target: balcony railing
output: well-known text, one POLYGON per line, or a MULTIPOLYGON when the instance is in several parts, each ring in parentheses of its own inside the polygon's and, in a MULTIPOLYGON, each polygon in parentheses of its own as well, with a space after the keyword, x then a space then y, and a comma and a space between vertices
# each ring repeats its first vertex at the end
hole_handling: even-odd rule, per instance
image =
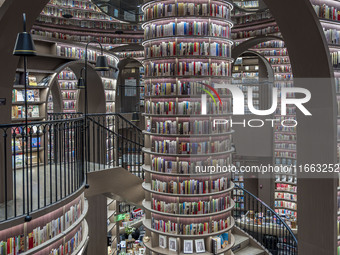
POLYGON ((0 125, 0 204, 0 222, 21 216, 28 215, 32 212, 53 204, 67 197, 81 188, 84 184, 84 142, 82 138, 84 130, 84 118, 73 118, 64 120, 54 120, 46 122, 33 122, 28 124, 27 130, 25 124, 20 124, 0 125))
POLYGON ((298 243, 296 238, 290 227, 285 222, 278 214, 262 201, 248 191, 236 185, 233 191, 233 197, 236 206, 233 212, 233 215, 235 219, 235 224, 250 235, 256 240, 273 255, 294 255, 298 254, 298 249, 297 247, 298 243))

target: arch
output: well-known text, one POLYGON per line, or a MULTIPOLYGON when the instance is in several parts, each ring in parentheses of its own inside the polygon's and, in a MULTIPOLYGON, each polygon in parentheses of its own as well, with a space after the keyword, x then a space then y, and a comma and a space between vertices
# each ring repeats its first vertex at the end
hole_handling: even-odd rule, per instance
MULTIPOLYGON (((102 82, 101 78, 90 63, 87 65, 88 69, 88 107, 89 113, 106 113, 106 106, 105 91, 102 82)), ((60 66, 56 71, 58 73, 64 69, 68 67, 75 73, 78 78, 80 73, 80 72, 83 67, 85 62, 81 60, 76 61, 72 61, 60 66)), ((80 112, 83 112, 84 106, 84 90, 80 90, 80 93, 78 99, 78 108, 80 112)))
POLYGON ((265 65, 267 73, 268 73, 268 80, 269 82, 273 82, 274 80, 274 73, 272 68, 270 64, 266 58, 261 54, 255 51, 251 50, 249 50, 250 46, 249 48, 241 52, 242 48, 243 48, 242 46, 240 50, 238 47, 242 45, 241 43, 239 46, 235 47, 236 51, 233 50, 232 53, 232 58, 235 59, 236 59, 244 53, 250 53, 257 56, 263 63, 265 65))
MULTIPOLYGON (((239 56, 244 52, 257 45, 258 44, 269 41, 273 40, 277 40, 284 41, 282 37, 274 36, 258 36, 242 42, 239 45, 232 48, 232 58, 235 59, 239 56)), ((260 53, 259 56, 261 55, 260 53)))

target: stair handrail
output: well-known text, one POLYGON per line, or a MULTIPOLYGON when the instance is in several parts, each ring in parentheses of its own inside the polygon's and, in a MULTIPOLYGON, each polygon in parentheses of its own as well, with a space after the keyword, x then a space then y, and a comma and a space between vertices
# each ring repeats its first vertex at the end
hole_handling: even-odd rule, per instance
MULTIPOLYGON (((284 231, 288 231, 290 240, 297 249, 298 242, 292 230, 287 224, 284 219, 282 219, 280 215, 277 213, 270 207, 264 202, 253 194, 252 193, 236 184, 235 185, 235 190, 239 189, 255 200, 263 206, 264 206, 266 212, 269 211, 270 211, 270 213, 278 219, 281 225, 280 226, 283 230, 284 231)), ((297 254, 297 250, 296 252, 291 252, 287 254, 297 254)), ((240 223, 242 223, 241 219, 240 218, 240 223)), ((255 226, 255 220, 253 224, 255 226)), ((237 211, 237 208, 235 208, 234 213, 236 209, 237 211)), ((263 245, 261 241, 259 242, 263 245)), ((290 246, 291 246, 291 244, 287 244, 290 246)), ((243 196, 241 195, 236 195, 239 196, 243 196)), ((253 231, 254 229, 255 227, 253 227, 253 231)), ((245 201, 242 202, 245 203, 245 201)), ((234 197, 235 199, 235 194, 234 197)))

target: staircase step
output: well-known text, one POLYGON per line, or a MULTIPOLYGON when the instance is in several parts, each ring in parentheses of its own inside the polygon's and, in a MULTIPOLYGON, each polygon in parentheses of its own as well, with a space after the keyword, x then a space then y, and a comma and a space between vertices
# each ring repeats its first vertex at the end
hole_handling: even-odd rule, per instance
POLYGON ((249 237, 233 233, 233 235, 235 239, 235 243, 232 249, 233 252, 235 253, 235 252, 240 250, 248 246, 250 241, 249 238, 249 237))
POLYGON ((248 246, 238 251, 234 252, 235 255, 263 255, 265 254, 263 250, 250 246, 248 246))

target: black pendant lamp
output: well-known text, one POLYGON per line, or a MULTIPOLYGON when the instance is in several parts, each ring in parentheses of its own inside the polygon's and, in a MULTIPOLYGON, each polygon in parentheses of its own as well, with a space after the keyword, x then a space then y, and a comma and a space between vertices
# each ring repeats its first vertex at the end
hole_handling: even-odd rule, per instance
POLYGON ((102 55, 98 56, 97 57, 95 70, 98 71, 109 71, 109 67, 108 62, 106 56, 102 55))
POLYGON ((26 16, 24 12, 23 17, 24 31, 20 33, 18 33, 16 43, 14 48, 13 55, 20 56, 34 56, 36 55, 36 51, 35 47, 31 34, 27 33, 26 30, 26 16))
POLYGON ((83 77, 83 72, 85 69, 85 68, 84 66, 81 70, 79 80, 78 78, 77 89, 85 89, 85 81, 83 77))
POLYGON ((130 121, 135 122, 136 122, 140 121, 139 117, 139 113, 137 112, 133 112, 132 116, 132 120, 130 121))

